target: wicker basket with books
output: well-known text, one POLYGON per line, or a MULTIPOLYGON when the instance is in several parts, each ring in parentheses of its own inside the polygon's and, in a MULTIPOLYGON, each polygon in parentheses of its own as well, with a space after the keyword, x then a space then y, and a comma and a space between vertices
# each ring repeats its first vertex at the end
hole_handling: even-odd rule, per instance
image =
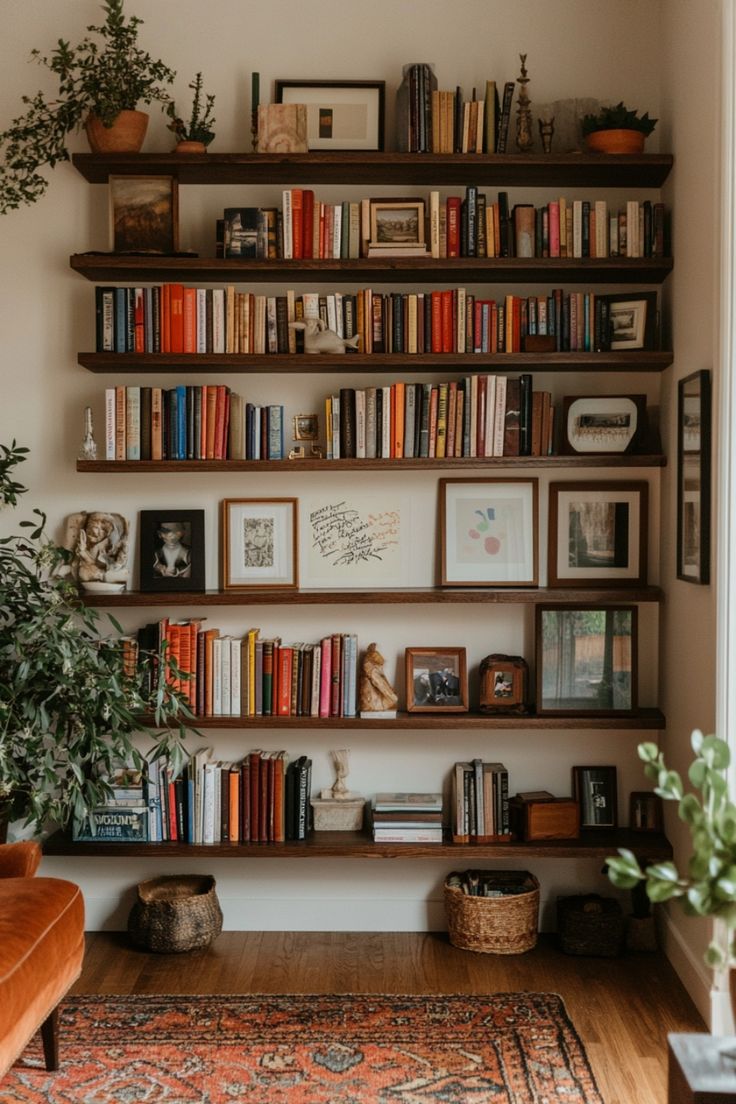
POLYGON ((537 943, 539 903, 539 883, 535 876, 526 871, 490 871, 470 870, 462 874, 454 872, 447 876, 444 888, 444 895, 450 943, 461 949, 484 953, 505 954, 520 954, 532 949, 537 943))

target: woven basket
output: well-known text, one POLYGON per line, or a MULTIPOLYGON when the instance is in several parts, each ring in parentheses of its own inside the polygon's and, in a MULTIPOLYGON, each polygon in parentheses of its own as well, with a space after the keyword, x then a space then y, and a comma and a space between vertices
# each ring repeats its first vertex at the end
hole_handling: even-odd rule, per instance
MULTIPOLYGON (((533 948, 537 943, 539 902, 539 883, 533 875, 525 871, 512 873, 522 881, 526 892, 494 898, 476 897, 465 894, 461 889, 445 884, 444 893, 450 943, 461 949, 484 953, 505 954, 520 954, 533 948)), ((500 880, 509 877, 510 871, 484 872, 486 880, 498 874, 500 880)))
POLYGON ((565 954, 613 957, 621 952, 624 936, 624 916, 619 902, 612 898, 601 897, 597 894, 562 897, 557 898, 557 920, 561 949, 565 954))
POLYGON ((141 883, 137 887, 138 897, 129 915, 128 930, 133 944, 151 951, 163 953, 178 953, 206 947, 222 931, 222 913, 215 889, 215 879, 208 875, 160 876, 141 883))

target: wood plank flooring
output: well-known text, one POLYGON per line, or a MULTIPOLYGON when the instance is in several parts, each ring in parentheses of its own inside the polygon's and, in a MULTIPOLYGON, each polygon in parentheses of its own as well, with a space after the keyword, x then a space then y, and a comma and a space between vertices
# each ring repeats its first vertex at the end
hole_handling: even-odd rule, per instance
POLYGON ((537 948, 522 956, 475 955, 452 947, 445 933, 353 933, 225 932, 207 950, 184 955, 152 955, 130 948, 125 933, 90 933, 83 974, 72 991, 79 994, 238 993, 487 993, 524 990, 560 993, 584 1043, 606 1104, 666 1104, 666 1036, 669 1031, 695 1032, 707 1029, 663 954, 631 953, 616 959, 566 956, 558 950, 552 937, 541 937, 537 948))

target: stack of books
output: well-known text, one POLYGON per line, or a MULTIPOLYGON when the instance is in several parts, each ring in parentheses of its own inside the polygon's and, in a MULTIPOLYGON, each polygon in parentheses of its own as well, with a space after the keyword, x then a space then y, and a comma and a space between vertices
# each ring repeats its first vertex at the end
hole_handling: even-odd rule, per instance
POLYGON ((142 773, 133 769, 119 769, 110 777, 111 792, 104 804, 94 808, 81 824, 75 820, 73 827, 73 840, 78 841, 97 840, 127 842, 144 842, 148 840, 148 815, 147 802, 142 773))
POLYGON ((410 843, 434 843, 441 844, 443 840, 443 806, 441 793, 393 792, 376 794, 373 803, 373 842, 410 843))

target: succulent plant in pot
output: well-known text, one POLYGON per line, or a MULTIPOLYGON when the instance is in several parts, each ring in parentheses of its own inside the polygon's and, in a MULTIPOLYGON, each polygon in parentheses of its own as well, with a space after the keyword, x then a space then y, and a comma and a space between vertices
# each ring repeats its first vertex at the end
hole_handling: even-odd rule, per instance
POLYGON ((69 159, 68 135, 85 127, 93 152, 136 152, 142 145, 149 116, 138 110, 138 104, 167 103, 171 97, 166 87, 175 79, 175 72, 138 46, 138 29, 143 21, 134 16, 126 17, 123 8, 124 0, 101 0, 105 18, 103 24, 87 26, 88 33, 76 47, 61 38, 49 55, 33 49, 32 57, 55 76, 58 88, 53 96, 39 90, 35 95, 21 97, 26 109, 0 136, 0 213, 34 202, 45 193, 49 182, 38 170, 69 159))
POLYGON ((216 120, 212 114, 215 100, 214 94, 203 93, 203 83, 202 72, 197 72, 194 81, 187 86, 193 91, 192 107, 188 122, 178 115, 175 102, 170 100, 165 111, 171 121, 166 125, 176 135, 177 143, 175 152, 184 153, 203 153, 216 136, 213 127, 216 120))
POLYGON ((581 121, 581 131, 588 149, 596 152, 613 153, 641 153, 644 147, 645 138, 652 133, 658 120, 650 118, 647 112, 640 116, 636 109, 628 109, 622 101, 612 107, 604 107, 596 114, 586 114, 581 121))

